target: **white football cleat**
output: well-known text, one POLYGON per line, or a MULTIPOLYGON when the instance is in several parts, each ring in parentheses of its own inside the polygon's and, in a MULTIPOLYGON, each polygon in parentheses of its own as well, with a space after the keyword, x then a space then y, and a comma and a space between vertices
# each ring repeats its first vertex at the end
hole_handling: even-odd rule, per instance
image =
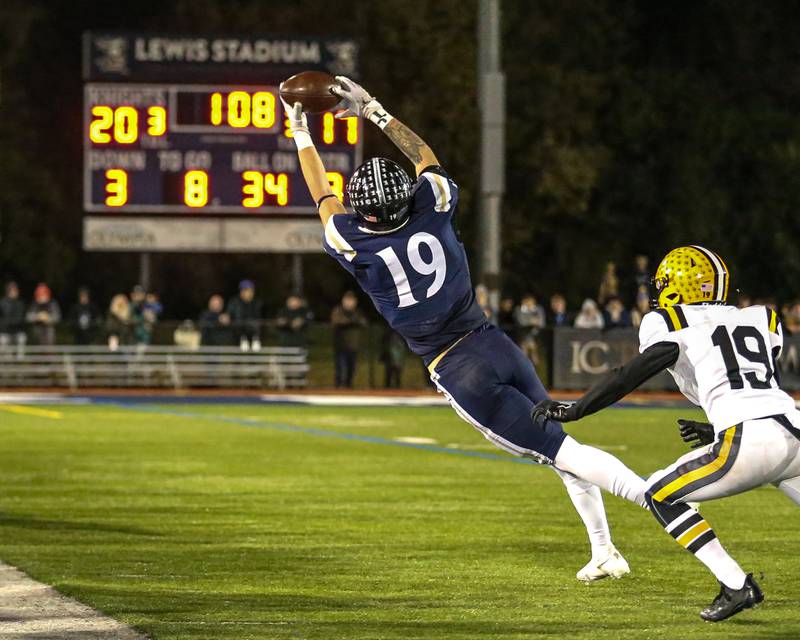
POLYGON ((629 573, 630 569, 628 563, 616 549, 613 545, 609 545, 606 549, 606 554, 598 557, 594 557, 576 574, 576 578, 580 581, 587 583, 609 577, 617 579, 629 573))

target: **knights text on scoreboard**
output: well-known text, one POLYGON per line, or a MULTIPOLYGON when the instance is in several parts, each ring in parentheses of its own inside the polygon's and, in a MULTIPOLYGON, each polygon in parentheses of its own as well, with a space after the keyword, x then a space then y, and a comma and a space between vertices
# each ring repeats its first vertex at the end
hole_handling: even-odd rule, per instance
MULTIPOLYGON (((296 151, 275 86, 216 84, 143 84, 137 83, 86 83, 84 101, 84 207, 88 212, 214 214, 312 213, 316 211, 301 174, 296 151)), ((332 112, 308 117, 334 193, 342 197, 344 186, 361 159, 359 119, 336 120, 332 112)))

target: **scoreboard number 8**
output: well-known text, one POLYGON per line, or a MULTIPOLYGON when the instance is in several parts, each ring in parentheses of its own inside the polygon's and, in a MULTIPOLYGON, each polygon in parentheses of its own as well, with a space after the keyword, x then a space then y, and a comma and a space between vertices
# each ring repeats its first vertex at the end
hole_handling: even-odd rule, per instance
POLYGON ((197 170, 191 170, 186 172, 184 179, 184 201, 187 206, 196 208, 205 206, 208 201, 208 175, 205 171, 197 170))

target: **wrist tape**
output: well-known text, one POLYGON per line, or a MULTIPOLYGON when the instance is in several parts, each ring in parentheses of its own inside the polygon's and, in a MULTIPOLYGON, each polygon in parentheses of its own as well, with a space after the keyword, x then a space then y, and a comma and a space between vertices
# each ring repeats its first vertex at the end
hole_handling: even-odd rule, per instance
POLYGON ((387 112, 378 101, 373 99, 365 105, 364 112, 365 117, 380 128, 382 130, 394 119, 392 115, 387 112))
POLYGON ((307 130, 299 130, 293 131, 293 140, 294 140, 298 150, 299 151, 305 148, 314 147, 314 144, 310 135, 309 131, 307 130))

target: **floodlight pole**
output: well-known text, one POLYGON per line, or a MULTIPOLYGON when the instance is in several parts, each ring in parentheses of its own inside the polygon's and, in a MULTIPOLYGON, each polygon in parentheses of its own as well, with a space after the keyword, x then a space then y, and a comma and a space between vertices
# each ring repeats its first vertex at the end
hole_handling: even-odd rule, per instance
POLYGON ((478 18, 478 39, 479 45, 478 68, 478 88, 481 117, 481 160, 480 207, 480 281, 489 289, 489 301, 495 316, 499 308, 501 260, 501 210, 504 191, 505 127, 505 76, 501 69, 500 40, 500 0, 480 0, 478 18))

